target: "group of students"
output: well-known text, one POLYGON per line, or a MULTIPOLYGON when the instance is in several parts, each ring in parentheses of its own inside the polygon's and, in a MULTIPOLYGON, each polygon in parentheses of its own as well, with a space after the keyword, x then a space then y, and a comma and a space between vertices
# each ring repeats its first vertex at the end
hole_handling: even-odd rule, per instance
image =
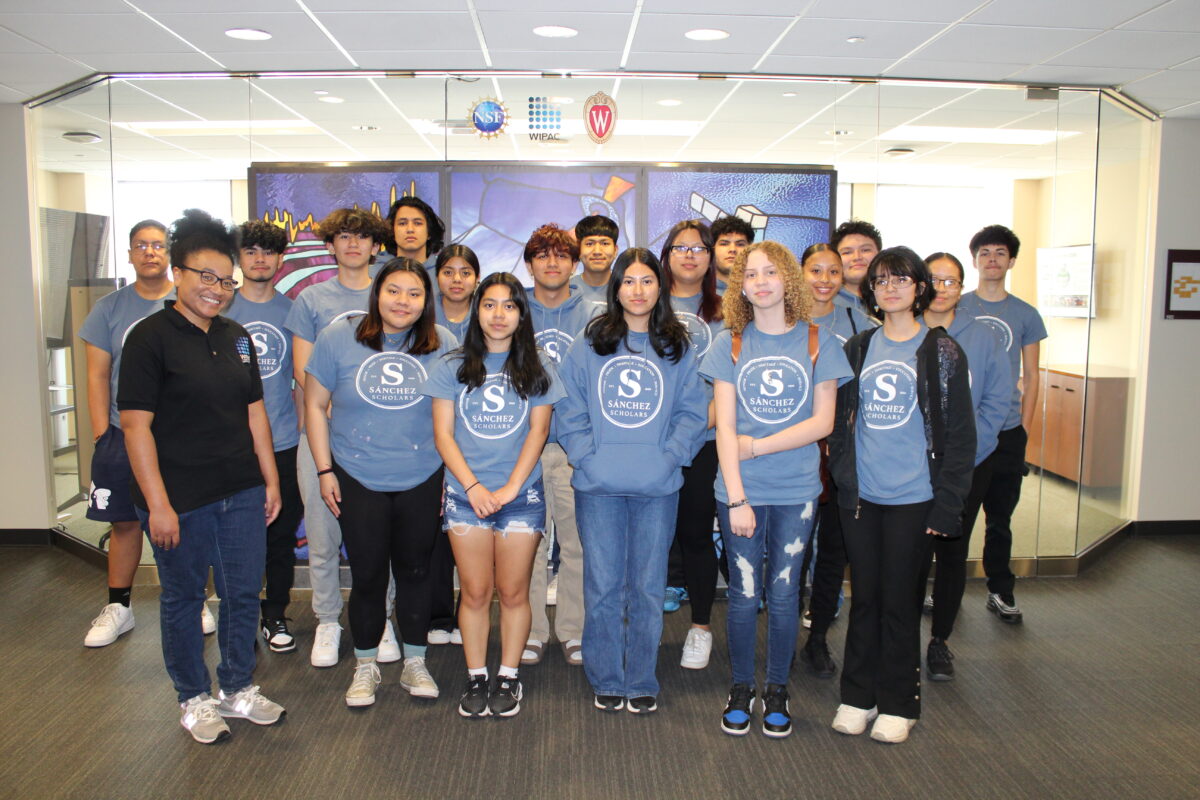
POLYGON ((873 225, 852 220, 798 258, 736 217, 681 222, 668 231, 659 254, 635 246, 617 254, 618 228, 608 217, 587 216, 571 232, 550 224, 535 229, 523 252, 533 289, 508 272, 483 273, 470 247, 443 244, 444 227, 428 204, 401 197, 384 220, 360 208, 336 210, 318 225, 338 274, 302 290, 294 304, 272 288, 287 243, 281 229, 257 220, 232 231, 200 210, 187 211, 170 229, 148 220, 130 231, 130 258, 138 280, 99 301, 80 333, 88 347, 90 408, 98 439, 88 516, 113 522, 108 601, 84 643, 103 647, 134 626, 128 591, 146 529, 162 582, 162 650, 190 734, 206 744, 228 736, 227 717, 270 725, 285 713, 252 684, 256 630, 276 653, 297 649, 286 618, 298 521, 304 517, 317 626, 310 661, 321 668, 338 664, 341 633, 340 548, 345 546, 352 580, 348 616, 356 664, 344 701, 352 708, 373 705, 383 662, 404 660, 399 684, 415 697, 436 698, 440 690, 424 663, 427 645, 461 642, 468 675, 456 710, 465 717, 516 716, 524 699, 519 667, 541 661, 550 633, 545 607, 548 521, 558 546, 556 633, 568 664, 583 665, 600 711, 654 712, 668 553, 677 541, 693 615, 680 666, 706 668, 713 644, 709 624, 719 569, 712 534, 715 513, 728 566, 728 639, 733 681, 719 725, 732 736, 748 733, 758 706, 764 735, 785 738, 792 730, 787 683, 796 645, 810 545, 816 532, 809 639, 798 655, 813 673, 830 678, 836 670, 825 639, 849 562, 852 602, 835 730, 902 742, 920 714, 920 614, 932 553, 938 553, 927 669, 934 680, 954 677, 947 640, 963 593, 967 540, 981 504, 988 516, 988 606, 1007 622, 1020 621, 1007 560, 1034 386, 1018 387, 1019 359, 1032 376, 1044 330, 1034 309, 1003 290, 1020 242, 1003 226, 985 227, 970 242, 981 289, 961 299, 963 267, 945 252, 922 259, 905 247, 884 248, 873 225), (209 567, 219 596, 220 690, 215 699, 203 660, 204 594, 209 567), (492 596, 500 597, 500 660, 493 680, 486 665, 492 596), (765 683, 758 691, 755 645, 760 604, 768 615, 765 683))

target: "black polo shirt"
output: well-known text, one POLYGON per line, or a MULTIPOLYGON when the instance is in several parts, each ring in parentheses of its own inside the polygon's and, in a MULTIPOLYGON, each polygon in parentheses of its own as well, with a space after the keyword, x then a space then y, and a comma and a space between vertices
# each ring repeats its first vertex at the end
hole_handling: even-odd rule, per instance
MULTIPOLYGON (((264 483, 255 453, 248 421, 248 405, 263 398, 255 348, 244 327, 222 316, 215 317, 206 333, 174 309, 175 301, 168 300, 164 309, 144 319, 131 330, 125 343, 119 374, 117 409, 149 411, 155 415, 150 428, 155 438, 159 467, 171 505, 178 514, 195 509, 264 483)), ((135 505, 146 510, 148 505, 135 479, 131 488, 135 505)))

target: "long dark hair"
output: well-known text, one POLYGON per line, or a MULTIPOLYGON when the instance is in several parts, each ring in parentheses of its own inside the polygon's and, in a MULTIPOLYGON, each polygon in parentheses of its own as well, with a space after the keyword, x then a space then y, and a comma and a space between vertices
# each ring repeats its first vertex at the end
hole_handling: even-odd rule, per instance
POLYGON ((436 350, 440 343, 435 327, 434 297, 429 276, 423 265, 408 257, 397 257, 385 263, 373 281, 366 315, 357 326, 355 339, 376 351, 381 351, 384 337, 382 316, 379 310, 379 300, 383 283, 392 273, 407 272, 416 275, 425 291, 424 307, 421 315, 408 331, 403 346, 410 355, 428 354, 436 350))
POLYGON ((670 254, 676 238, 685 230, 696 230, 709 253, 709 264, 701 283, 701 301, 698 315, 706 324, 722 320, 721 296, 717 293, 716 280, 716 268, 713 251, 714 241, 709 226, 699 219, 683 220, 673 226, 668 233, 661 250, 660 259, 667 276, 666 291, 669 296, 674 284, 673 272, 670 268, 670 254))
POLYGON ((890 276, 906 276, 912 279, 916 285, 912 312, 914 317, 919 319, 937 294, 933 286, 931 273, 926 263, 909 247, 897 246, 882 250, 871 261, 861 288, 863 301, 870 314, 878 319, 884 318, 882 312, 876 300, 873 286, 874 280, 884 271, 890 276))
POLYGON ((669 291, 662 264, 654 254, 645 248, 629 248, 620 254, 614 262, 607 290, 607 306, 605 311, 591 320, 585 330, 585 335, 596 354, 603 356, 612 354, 623 340, 628 348, 627 336, 629 331, 619 299, 619 290, 630 265, 640 263, 651 269, 659 283, 659 295, 650 315, 648 328, 649 342, 658 356, 677 363, 690 348, 690 339, 685 326, 676 317, 670 305, 669 291))
POLYGON ((519 320, 513 335, 503 371, 510 384, 520 397, 525 399, 532 395, 544 395, 550 387, 550 380, 540 360, 525 289, 513 274, 505 272, 490 273, 481 281, 471 299, 470 315, 462 346, 453 352, 462 360, 455 377, 470 390, 481 387, 486 379, 485 359, 488 352, 478 315, 480 303, 487 289, 493 286, 503 286, 509 290, 511 299, 519 311, 519 320))

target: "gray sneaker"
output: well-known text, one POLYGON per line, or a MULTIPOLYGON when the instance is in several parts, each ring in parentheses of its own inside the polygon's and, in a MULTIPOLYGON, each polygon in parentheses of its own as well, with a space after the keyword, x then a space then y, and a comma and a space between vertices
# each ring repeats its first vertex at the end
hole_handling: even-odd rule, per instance
POLYGON ((259 725, 274 725, 287 713, 283 707, 261 695, 257 685, 251 685, 227 697, 223 690, 219 694, 218 712, 222 717, 229 718, 245 719, 259 725))
POLYGON ((439 688, 426 667, 425 658, 415 656, 404 659, 403 670, 400 679, 401 686, 413 696, 416 697, 433 699, 439 696, 439 688))
POLYGON ((196 741, 205 744, 211 744, 230 737, 230 730, 218 711, 218 701, 205 692, 181 704, 181 724, 192 736, 196 741))
POLYGON ((1006 598, 996 593, 988 593, 986 606, 988 610, 996 614, 1001 621, 1011 624, 1020 624, 1023 620, 1023 615, 1014 597, 1010 595, 1006 598))

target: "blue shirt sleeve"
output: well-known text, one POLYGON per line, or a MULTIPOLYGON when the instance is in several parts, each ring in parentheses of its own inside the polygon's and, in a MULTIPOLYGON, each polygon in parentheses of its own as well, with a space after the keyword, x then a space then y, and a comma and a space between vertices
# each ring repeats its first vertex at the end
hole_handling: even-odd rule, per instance
POLYGON ((334 344, 332 337, 334 329, 330 328, 322 333, 326 334, 318 336, 311 355, 305 369, 306 373, 313 375, 322 386, 332 393, 336 389, 337 379, 337 362, 334 344))
POLYGON ((292 335, 309 342, 316 342, 317 334, 307 298, 302 292, 292 305, 285 322, 285 325, 292 335))
POLYGON ((580 336, 569 348, 558 369, 558 375, 565 393, 555 404, 556 430, 559 444, 563 447, 571 464, 578 467, 585 458, 596 451, 589 412, 589 397, 585 361, 592 349, 586 337, 580 336))

